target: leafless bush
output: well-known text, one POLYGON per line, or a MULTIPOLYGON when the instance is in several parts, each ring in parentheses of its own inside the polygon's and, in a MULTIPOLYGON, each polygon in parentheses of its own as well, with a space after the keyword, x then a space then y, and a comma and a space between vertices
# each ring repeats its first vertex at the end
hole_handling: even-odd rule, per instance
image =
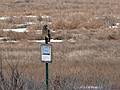
POLYGON ((17 69, 17 64, 15 67, 11 66, 10 67, 11 72, 10 70, 9 75, 7 78, 6 78, 3 72, 2 72, 0 76, 1 76, 0 79, 1 86, 0 84, 0 86, 1 90, 24 90, 25 81, 24 80, 22 76, 22 72, 21 74, 17 69))

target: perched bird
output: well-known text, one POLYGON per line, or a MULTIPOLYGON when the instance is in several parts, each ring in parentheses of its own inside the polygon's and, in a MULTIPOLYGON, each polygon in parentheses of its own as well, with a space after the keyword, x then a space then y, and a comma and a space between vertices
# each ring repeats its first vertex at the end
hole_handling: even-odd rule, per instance
POLYGON ((42 37, 44 38, 46 42, 50 42, 51 35, 50 34, 50 30, 48 29, 48 25, 44 25, 42 31, 42 37))

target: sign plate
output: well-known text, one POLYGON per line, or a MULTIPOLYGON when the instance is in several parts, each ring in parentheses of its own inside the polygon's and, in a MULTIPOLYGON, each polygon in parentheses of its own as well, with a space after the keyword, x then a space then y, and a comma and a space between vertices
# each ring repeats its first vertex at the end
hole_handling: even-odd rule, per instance
POLYGON ((41 58, 42 62, 46 62, 51 63, 52 62, 51 57, 52 56, 51 53, 51 45, 49 44, 42 44, 41 47, 41 58))

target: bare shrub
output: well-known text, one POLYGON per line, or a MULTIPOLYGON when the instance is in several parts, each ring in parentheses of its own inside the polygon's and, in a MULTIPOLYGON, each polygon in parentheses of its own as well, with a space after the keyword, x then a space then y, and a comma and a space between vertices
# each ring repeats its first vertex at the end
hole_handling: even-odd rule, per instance
POLYGON ((12 67, 14 66, 10 66, 11 73, 10 71, 9 74, 9 75, 6 79, 4 73, 1 73, 0 77, 1 75, 0 80, 1 85, 0 86, 1 90, 24 90, 25 81, 23 80, 22 73, 18 71, 17 66, 16 64, 16 66, 12 67))

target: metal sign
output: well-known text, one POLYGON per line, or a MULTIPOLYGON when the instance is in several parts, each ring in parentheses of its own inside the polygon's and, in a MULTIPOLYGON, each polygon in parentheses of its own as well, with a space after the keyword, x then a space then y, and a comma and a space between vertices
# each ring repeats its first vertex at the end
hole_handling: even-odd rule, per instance
POLYGON ((51 50, 51 45, 49 44, 42 44, 41 47, 41 56, 42 54, 41 58, 42 62, 46 62, 51 63, 52 62, 51 55, 52 57, 51 53, 52 55, 51 50))

